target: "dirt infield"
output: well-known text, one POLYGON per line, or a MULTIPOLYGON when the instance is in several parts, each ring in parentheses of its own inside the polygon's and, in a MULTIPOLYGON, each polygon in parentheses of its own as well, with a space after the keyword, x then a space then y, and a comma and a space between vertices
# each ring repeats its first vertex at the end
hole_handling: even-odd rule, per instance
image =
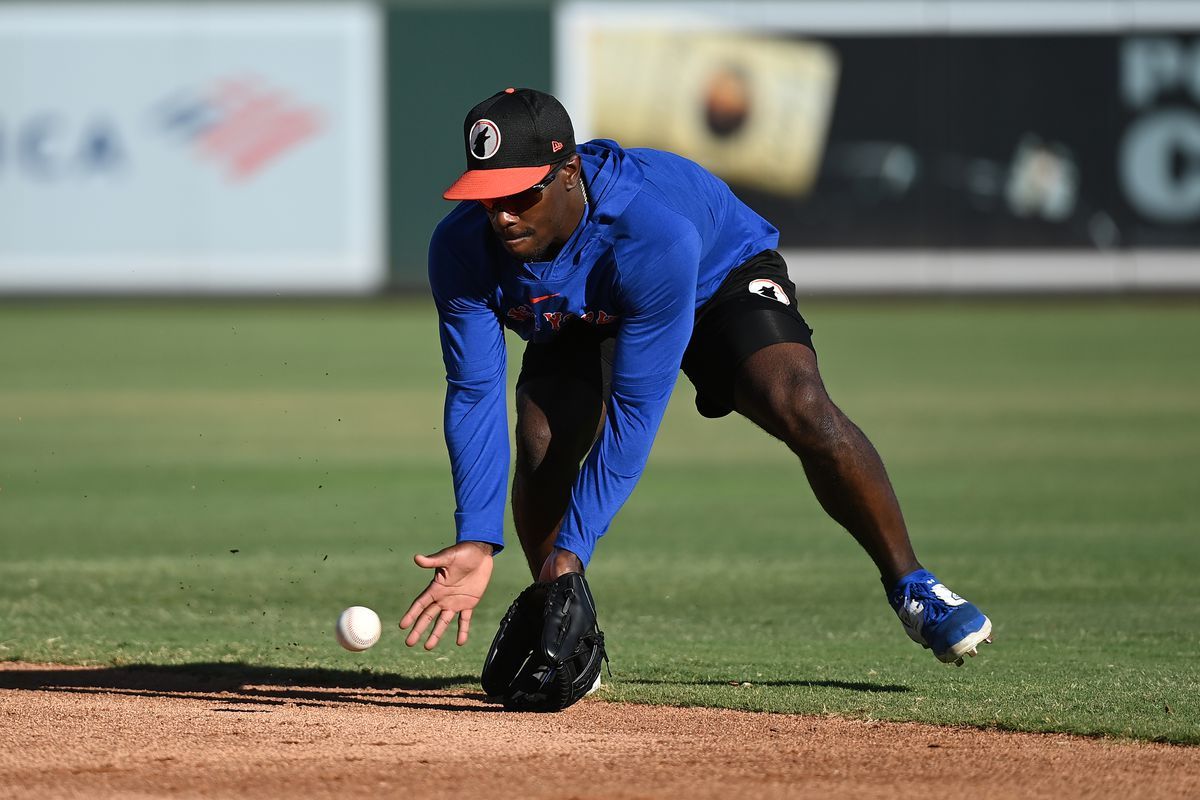
POLYGON ((449 682, 394 679, 337 672, 276 671, 242 666, 87 668, 7 663, 0 668, 0 794, 17 798, 96 797, 340 797, 346 796, 591 798, 870 797, 936 792, 941 797, 1200 797, 1200 749, 1085 738, 714 710, 640 706, 589 700, 556 715, 501 713, 477 693, 445 688, 449 682))

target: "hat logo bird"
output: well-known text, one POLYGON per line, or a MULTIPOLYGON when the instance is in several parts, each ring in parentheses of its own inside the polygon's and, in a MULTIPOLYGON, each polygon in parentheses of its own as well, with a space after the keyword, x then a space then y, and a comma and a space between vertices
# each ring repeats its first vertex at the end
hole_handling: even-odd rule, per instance
POLYGON ((476 135, 472 147, 473 154, 478 158, 483 158, 486 154, 486 144, 490 131, 486 126, 480 129, 476 135))

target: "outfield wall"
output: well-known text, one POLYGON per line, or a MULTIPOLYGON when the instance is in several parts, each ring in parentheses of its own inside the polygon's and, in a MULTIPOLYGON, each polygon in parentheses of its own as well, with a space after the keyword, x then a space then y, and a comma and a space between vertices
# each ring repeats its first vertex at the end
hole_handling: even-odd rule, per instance
POLYGON ((165 2, 0 3, 0 293, 134 293, 365 294, 389 287, 424 288, 428 233, 450 206, 439 195, 461 170, 460 124, 465 108, 503 83, 549 87, 551 50, 550 3, 512 2, 501 8, 466 2, 165 2))
POLYGON ((372 292, 386 284, 383 191, 382 41, 379 9, 368 2, 343 3, 143 4, 0 4, 0 290, 15 292, 350 292, 372 292))
POLYGON ((573 113, 581 137, 600 136, 678 151, 714 168, 749 204, 777 225, 796 282, 807 291, 1161 290, 1200 287, 1200 3, 1059 1, 639 3, 581 0, 560 5, 556 18, 556 89, 573 113))
POLYGON ((450 207, 439 194, 463 167, 459 129, 465 108, 506 84, 553 88, 572 110, 581 139, 594 135, 677 150, 711 167, 775 225, 801 291, 1092 291, 1196 289, 1200 279, 1200 3, 1176 2, 847 0, 843 2, 513 2, 501 8, 477 2, 359 1, 344 3, 0 3, 0 293, 371 293, 386 287, 423 289, 425 249, 432 226, 450 207))

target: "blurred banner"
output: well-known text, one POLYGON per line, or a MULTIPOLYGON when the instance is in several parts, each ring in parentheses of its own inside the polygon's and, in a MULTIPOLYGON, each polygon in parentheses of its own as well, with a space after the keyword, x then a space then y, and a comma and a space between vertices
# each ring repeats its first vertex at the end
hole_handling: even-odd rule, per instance
POLYGON ((0 5, 0 290, 42 292, 114 291, 365 292, 381 287, 386 275, 384 252, 380 14, 372 4, 352 3, 283 4, 142 4, 0 5))
POLYGON ((798 284, 815 288, 1163 288, 1200 285, 1200 3, 978 2, 725 3, 649 3, 575 2, 561 6, 557 21, 557 90, 577 121, 577 137, 607 136, 629 145, 667 148, 707 165, 780 229, 798 284))
POLYGON ((591 122, 595 135, 687 155, 733 183, 784 196, 802 196, 810 190, 820 164, 837 76, 837 60, 830 48, 811 42, 767 39, 733 33, 677 32, 598 29, 589 40, 591 60, 606 67, 591 72, 587 91, 591 101, 591 122))

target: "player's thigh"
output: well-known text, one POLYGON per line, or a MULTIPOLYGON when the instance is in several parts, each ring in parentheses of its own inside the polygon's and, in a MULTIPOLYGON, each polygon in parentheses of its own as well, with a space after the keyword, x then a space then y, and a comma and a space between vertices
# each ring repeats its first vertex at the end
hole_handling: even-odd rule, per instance
POLYGON ((576 464, 586 454, 594 439, 603 416, 603 403, 601 395, 590 384, 568 377, 544 377, 524 382, 516 393, 517 424, 516 429, 517 460, 520 467, 535 468, 548 459, 576 464))
MULTIPOLYGON (((815 369, 815 354, 812 343, 812 331, 798 311, 794 285, 788 277, 786 264, 776 251, 764 251, 731 272, 718 290, 702 309, 683 361, 683 369, 697 390, 696 407, 705 417, 722 417, 736 410, 750 417, 738 402, 738 384, 744 381, 744 366, 763 350, 783 344, 805 348, 815 369)), ((798 374, 804 365, 794 359, 767 359, 769 365, 798 374)))
POLYGON ((734 383, 734 406, 736 411, 776 437, 791 444, 807 439, 829 414, 832 406, 820 376, 815 352, 804 343, 784 341, 771 344, 759 349, 744 360, 737 371, 734 383))
POLYGON ((552 342, 528 344, 524 355, 516 393, 517 419, 516 436, 519 467, 538 467, 545 458, 576 464, 587 453, 604 420, 604 405, 610 389, 613 339, 597 337, 588 330, 566 331, 552 342))

